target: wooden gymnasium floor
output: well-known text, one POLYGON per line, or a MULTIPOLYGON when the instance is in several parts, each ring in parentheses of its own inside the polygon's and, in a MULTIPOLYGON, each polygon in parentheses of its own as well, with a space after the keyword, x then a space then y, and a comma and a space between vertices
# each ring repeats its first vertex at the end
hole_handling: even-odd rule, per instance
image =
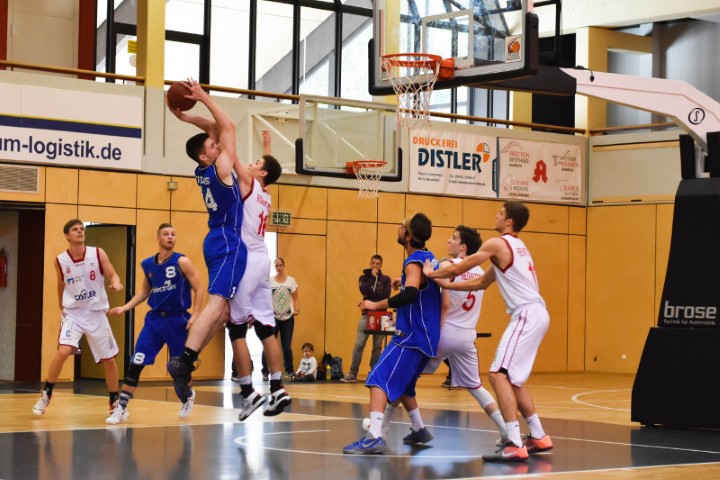
MULTIPOLYGON (((107 402, 103 381, 85 381, 57 385, 52 403, 42 418, 31 415, 41 385, 0 384, 0 478, 5 479, 340 479, 416 479, 521 478, 527 476, 555 479, 637 479, 720 478, 720 432, 641 427, 629 421, 632 375, 584 374, 535 374, 528 382, 545 427, 555 441, 554 452, 533 456, 528 463, 514 465, 483 463, 481 455, 492 450, 497 436, 492 423, 465 391, 441 389, 442 375, 421 378, 417 392, 424 419, 435 437, 428 447, 412 448, 401 443, 409 427, 407 414, 397 415, 389 440, 390 453, 377 456, 342 455, 342 446, 361 437, 361 419, 367 415, 368 393, 363 384, 325 383, 286 385, 295 400, 286 412, 276 417, 264 417, 259 411, 243 423, 237 422, 238 386, 230 381, 196 382, 197 398, 192 417, 182 420, 177 417, 179 404, 169 383, 141 382, 129 409, 130 421, 118 426, 105 426, 107 402)), ((265 392, 268 386, 257 377, 256 388, 265 392)))

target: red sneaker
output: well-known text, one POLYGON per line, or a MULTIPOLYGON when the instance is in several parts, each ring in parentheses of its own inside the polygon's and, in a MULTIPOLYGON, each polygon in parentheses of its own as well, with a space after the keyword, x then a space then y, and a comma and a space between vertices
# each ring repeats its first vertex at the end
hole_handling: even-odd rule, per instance
POLYGON ((483 460, 489 462, 522 462, 527 461, 529 457, 528 452, 525 446, 519 447, 515 445, 510 441, 507 441, 503 446, 496 450, 494 454, 482 456, 483 460))
POLYGON ((528 454, 532 454, 549 451, 553 449, 553 444, 550 436, 546 434, 545 436, 540 439, 536 439, 528 435, 526 438, 524 445, 526 448, 528 454))

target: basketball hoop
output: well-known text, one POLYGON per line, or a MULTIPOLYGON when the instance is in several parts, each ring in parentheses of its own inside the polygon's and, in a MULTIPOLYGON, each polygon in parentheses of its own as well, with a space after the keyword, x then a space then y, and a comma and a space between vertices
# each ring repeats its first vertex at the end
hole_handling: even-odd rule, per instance
POLYGON ((388 162, 376 160, 361 160, 359 161, 347 162, 346 167, 348 171, 354 173, 358 181, 358 199, 373 199, 378 197, 378 191, 381 177, 385 166, 388 162))
POLYGON ((442 58, 437 55, 422 53, 396 53, 382 56, 382 69, 383 73, 391 83, 398 98, 397 113, 397 125, 411 128, 429 125, 429 105, 434 86, 441 68, 442 58))

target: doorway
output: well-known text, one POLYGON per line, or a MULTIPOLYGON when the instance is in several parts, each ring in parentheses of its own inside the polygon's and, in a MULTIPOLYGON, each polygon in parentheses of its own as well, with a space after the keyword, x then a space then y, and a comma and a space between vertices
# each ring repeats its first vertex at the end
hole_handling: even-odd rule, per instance
MULTIPOLYGON (((86 244, 102 248, 107 254, 123 285, 123 290, 119 292, 106 289, 110 307, 120 306, 126 303, 134 292, 135 266, 135 226, 98 224, 86 223, 86 244)), ((119 378, 124 378, 126 364, 134 348, 133 342, 134 334, 134 319, 131 314, 126 321, 124 317, 109 317, 110 325, 119 348, 118 365, 119 378)), ((84 335, 80 343, 81 354, 75 358, 75 379, 105 379, 105 370, 102 364, 96 363, 84 335)))

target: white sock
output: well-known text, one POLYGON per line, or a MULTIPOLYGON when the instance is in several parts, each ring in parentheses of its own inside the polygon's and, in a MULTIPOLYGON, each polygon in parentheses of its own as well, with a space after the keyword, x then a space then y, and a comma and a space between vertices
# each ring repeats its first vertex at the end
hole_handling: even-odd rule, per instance
POLYGON ((382 437, 382 425, 384 417, 384 414, 380 412, 374 412, 370 411, 370 427, 369 431, 373 437, 378 438, 382 437))
POLYGON ((389 431, 391 421, 398 407, 396 406, 392 406, 391 404, 387 404, 384 414, 384 418, 382 422, 381 430, 382 438, 386 438, 389 431))
POLYGON ((517 420, 513 422, 506 422, 507 438, 515 444, 515 446, 522 447, 522 442, 519 423, 517 420))
POLYGON ((413 410, 408 412, 412 425, 412 431, 419 431, 424 428, 424 424, 422 420, 419 408, 413 410))
POLYGON ((536 439, 542 439, 546 434, 543 428, 540 420, 537 414, 535 414, 525 419, 527 425, 530 431, 531 436, 536 439))
POLYGON ((250 375, 246 375, 248 376, 241 377, 239 381, 239 384, 242 385, 252 384, 252 376, 250 375))
POLYGON ((508 439, 508 433, 507 428, 501 413, 499 409, 493 411, 489 416, 497 426, 502 439, 508 439))
POLYGON ((278 372, 273 372, 270 376, 270 380, 281 380, 282 378, 282 372, 280 371, 276 371, 278 372))

